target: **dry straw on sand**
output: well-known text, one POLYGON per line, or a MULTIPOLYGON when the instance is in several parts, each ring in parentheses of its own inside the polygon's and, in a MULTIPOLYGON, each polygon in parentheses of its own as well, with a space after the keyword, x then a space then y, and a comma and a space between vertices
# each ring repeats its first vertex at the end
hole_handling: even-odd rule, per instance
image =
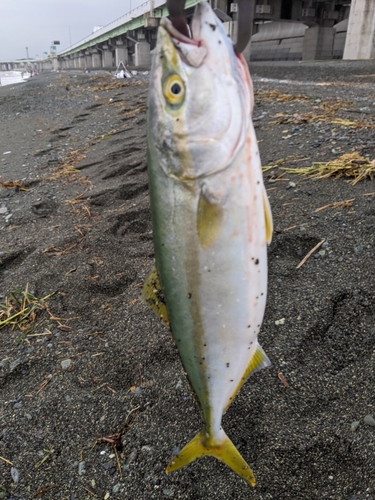
POLYGON ((30 331, 37 318, 38 311, 47 310, 46 301, 55 293, 52 293, 40 299, 39 299, 30 292, 28 290, 28 286, 25 290, 15 290, 10 293, 9 297, 5 297, 5 303, 0 304, 0 329, 6 326, 11 326, 13 330, 16 326, 20 331, 30 331))
POLYGON ((338 178, 342 177, 351 178, 350 184, 354 185, 367 177, 371 179, 375 178, 375 160, 370 160, 359 155, 357 152, 345 154, 334 160, 326 162, 314 162, 311 167, 301 168, 292 168, 282 167, 280 168, 289 174, 305 175, 312 178, 327 178, 331 177, 338 178))

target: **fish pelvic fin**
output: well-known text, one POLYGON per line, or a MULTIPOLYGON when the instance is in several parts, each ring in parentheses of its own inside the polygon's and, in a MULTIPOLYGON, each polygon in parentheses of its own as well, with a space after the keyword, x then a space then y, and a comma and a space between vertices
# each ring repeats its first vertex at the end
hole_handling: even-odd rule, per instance
POLYGON ((204 428, 172 459, 166 470, 166 474, 175 471, 187 465, 195 460, 204 456, 212 456, 223 462, 233 470, 238 475, 252 486, 255 486, 256 481, 253 472, 227 435, 222 430, 222 440, 218 443, 213 442, 213 438, 207 437, 207 430, 204 428))
POLYGON ((155 265, 154 265, 152 270, 146 280, 143 286, 141 297, 146 303, 162 320, 170 330, 170 325, 165 301, 159 276, 158 272, 155 265))
POLYGON ((272 239, 273 229, 273 221, 271 209, 267 193, 264 187, 263 189, 263 203, 265 219, 266 236, 266 240, 268 244, 270 244, 272 239))

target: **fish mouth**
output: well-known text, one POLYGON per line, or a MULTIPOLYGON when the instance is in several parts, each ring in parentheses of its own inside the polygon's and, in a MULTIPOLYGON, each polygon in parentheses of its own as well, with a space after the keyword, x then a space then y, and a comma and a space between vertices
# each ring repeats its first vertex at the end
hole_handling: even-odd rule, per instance
POLYGON ((203 46, 202 41, 194 36, 194 31, 192 37, 190 38, 175 28, 171 21, 167 18, 163 18, 160 23, 160 28, 165 30, 179 55, 180 59, 187 65, 194 68, 198 68, 201 65, 207 54, 207 48, 203 46))
POLYGON ((182 43, 184 43, 192 45, 199 45, 199 42, 192 37, 193 38, 191 38, 187 36, 177 29, 175 27, 172 23, 170 19, 166 18, 162 18, 160 22, 160 26, 164 28, 168 33, 171 37, 173 39, 182 43))

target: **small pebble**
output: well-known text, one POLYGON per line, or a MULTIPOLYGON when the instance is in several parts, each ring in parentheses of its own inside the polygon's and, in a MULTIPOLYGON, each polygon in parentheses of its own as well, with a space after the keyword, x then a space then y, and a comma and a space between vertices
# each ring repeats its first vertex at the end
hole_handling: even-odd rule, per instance
POLYGON ((23 407, 23 404, 19 402, 17 403, 15 403, 13 407, 15 409, 19 409, 23 407))
POLYGON ((283 325, 285 322, 285 318, 281 318, 281 319, 275 321, 275 325, 283 325))
POLYGON ((63 370, 67 370, 71 367, 72 363, 72 360, 70 359, 66 359, 62 361, 61 362, 61 366, 63 370))
POLYGON ((163 492, 163 494, 169 497, 172 497, 173 496, 173 492, 172 491, 168 489, 164 489, 163 492))
POLYGON ((81 461, 80 463, 79 461, 78 467, 78 471, 79 475, 81 475, 85 473, 85 461, 81 461))
POLYGON ((177 383, 175 388, 176 390, 182 387, 182 381, 180 378, 179 381, 177 383))
POLYGON ((118 483, 112 487, 114 488, 112 489, 113 493, 118 493, 121 487, 121 483, 118 483))
POLYGON ((10 364, 8 359, 3 359, 0 364, 1 368, 5 370, 8 370, 10 368, 10 364))
POLYGON ((358 427, 359 427, 360 423, 359 421, 354 421, 351 425, 351 431, 354 432, 355 432, 358 427))
POLYGON ((126 461, 126 464, 129 464, 134 461, 137 456, 137 450, 133 449, 135 450, 132 450, 128 457, 126 461))
POLYGON ((19 481, 19 471, 14 467, 12 467, 11 470, 11 476, 14 483, 18 483, 19 481))
POLYGON ((9 366, 10 371, 13 371, 21 362, 20 358, 17 359, 10 364, 10 368, 9 366))
POLYGON ((368 425, 372 427, 375 427, 375 420, 372 415, 366 415, 364 418, 364 422, 368 425))

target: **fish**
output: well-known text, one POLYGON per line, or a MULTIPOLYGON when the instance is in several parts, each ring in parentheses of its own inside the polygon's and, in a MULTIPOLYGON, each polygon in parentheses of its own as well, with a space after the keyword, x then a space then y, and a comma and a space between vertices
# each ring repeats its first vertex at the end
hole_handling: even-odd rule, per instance
POLYGON ((258 147, 252 120, 253 97, 252 82, 244 56, 237 54, 221 23, 207 2, 197 4, 191 25, 192 38, 178 31, 169 19, 163 18, 160 23, 150 76, 147 119, 148 170, 155 257, 155 265, 143 287, 142 297, 170 329, 185 371, 199 405, 204 423, 202 429, 169 463, 165 472, 172 472, 203 456, 215 456, 251 485, 255 485, 255 475, 223 429, 221 423, 223 415, 248 377, 262 368, 270 365, 270 361, 258 342, 258 335, 264 316, 267 292, 267 244, 271 242, 273 226, 271 210, 264 185, 258 147))

